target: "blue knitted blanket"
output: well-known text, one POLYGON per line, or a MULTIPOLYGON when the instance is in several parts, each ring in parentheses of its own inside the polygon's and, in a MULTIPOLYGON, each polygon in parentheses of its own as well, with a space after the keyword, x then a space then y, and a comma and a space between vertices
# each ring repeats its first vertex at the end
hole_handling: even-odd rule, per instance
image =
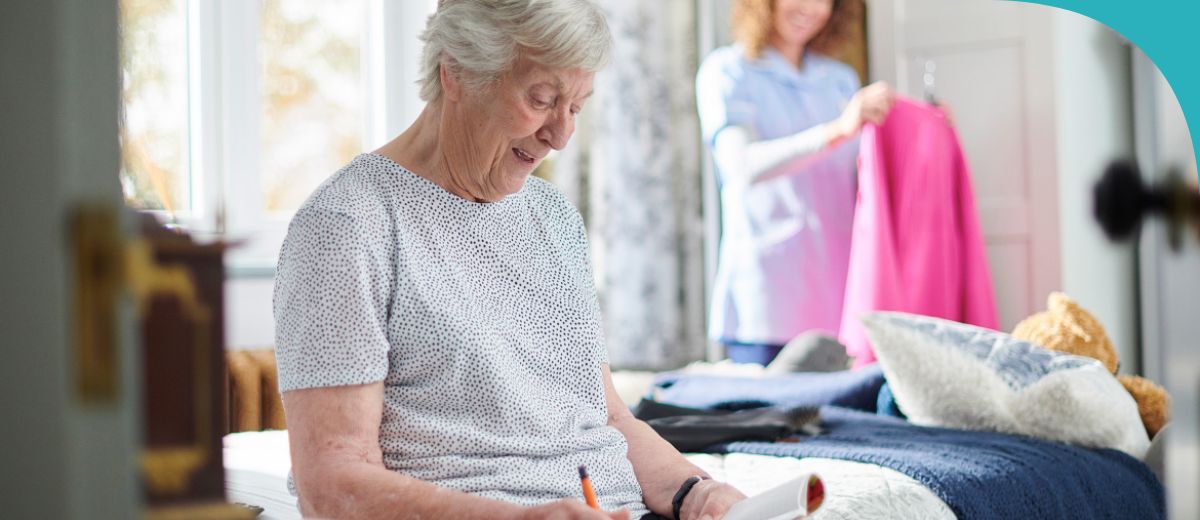
POLYGON ((1164 490, 1148 467, 1123 452, 1106 449, 1088 449, 1021 436, 916 426, 898 419, 835 407, 821 408, 823 433, 796 443, 736 442, 713 446, 709 451, 729 453, 734 452, 796 457, 819 457, 870 463, 894 469, 925 485, 947 504, 960 519, 1165 519, 1164 490))

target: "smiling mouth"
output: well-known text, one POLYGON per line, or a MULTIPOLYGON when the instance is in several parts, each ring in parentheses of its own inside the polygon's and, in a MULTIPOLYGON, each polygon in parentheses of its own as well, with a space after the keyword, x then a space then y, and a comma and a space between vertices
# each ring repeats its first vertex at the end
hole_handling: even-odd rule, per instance
POLYGON ((812 24, 809 17, 801 15, 794 15, 787 18, 787 22, 794 27, 798 28, 802 28, 806 29, 812 26, 812 24))
POLYGON ((528 164, 532 164, 536 162, 536 159, 532 156, 517 148, 513 148, 514 155, 521 161, 528 164))

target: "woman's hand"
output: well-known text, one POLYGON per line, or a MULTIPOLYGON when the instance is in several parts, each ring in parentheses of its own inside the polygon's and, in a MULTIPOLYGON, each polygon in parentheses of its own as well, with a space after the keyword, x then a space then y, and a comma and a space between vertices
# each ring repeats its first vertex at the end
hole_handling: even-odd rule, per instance
POLYGON ((534 507, 523 509, 514 520, 630 520, 628 511, 623 509, 615 512, 599 511, 591 508, 579 500, 565 499, 559 501, 534 507))
POLYGON ((885 120, 893 105, 895 96, 894 92, 888 84, 881 81, 865 86, 855 93, 835 123, 837 134, 831 141, 839 142, 856 134, 865 123, 881 124, 885 120))
POLYGON ((949 105, 944 102, 939 100, 934 104, 943 114, 947 122, 951 126, 955 126, 955 115, 952 109, 949 105))
POLYGON ((722 518, 734 503, 744 500, 746 496, 731 485, 713 480, 702 480, 696 484, 686 496, 680 509, 680 517, 684 520, 718 520, 722 518))

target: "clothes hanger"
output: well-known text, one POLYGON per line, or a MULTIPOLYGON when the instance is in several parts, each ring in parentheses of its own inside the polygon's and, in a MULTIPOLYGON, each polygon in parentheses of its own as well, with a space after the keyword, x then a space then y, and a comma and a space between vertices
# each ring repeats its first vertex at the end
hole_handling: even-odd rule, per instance
POLYGON ((937 66, 935 61, 931 59, 926 59, 924 63, 923 86, 923 99, 928 103, 935 106, 939 105, 936 95, 936 77, 935 75, 937 66))

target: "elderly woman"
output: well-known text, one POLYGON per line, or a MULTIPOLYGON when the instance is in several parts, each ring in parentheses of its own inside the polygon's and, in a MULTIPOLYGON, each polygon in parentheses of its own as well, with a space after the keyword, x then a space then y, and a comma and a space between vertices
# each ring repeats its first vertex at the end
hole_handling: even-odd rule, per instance
POLYGON ((379 150, 358 156, 317 189, 295 216, 280 255, 275 298, 280 383, 289 426, 294 488, 304 515, 339 518, 720 518, 742 495, 733 487, 711 480, 629 412, 615 393, 607 363, 584 226, 578 213, 557 190, 529 174, 552 149, 562 149, 574 131, 574 120, 591 92, 593 73, 609 59, 610 35, 601 11, 588 0, 444 0, 426 28, 421 96, 428 104, 412 126, 379 150), (582 503, 578 466, 587 467, 602 512, 582 503))

